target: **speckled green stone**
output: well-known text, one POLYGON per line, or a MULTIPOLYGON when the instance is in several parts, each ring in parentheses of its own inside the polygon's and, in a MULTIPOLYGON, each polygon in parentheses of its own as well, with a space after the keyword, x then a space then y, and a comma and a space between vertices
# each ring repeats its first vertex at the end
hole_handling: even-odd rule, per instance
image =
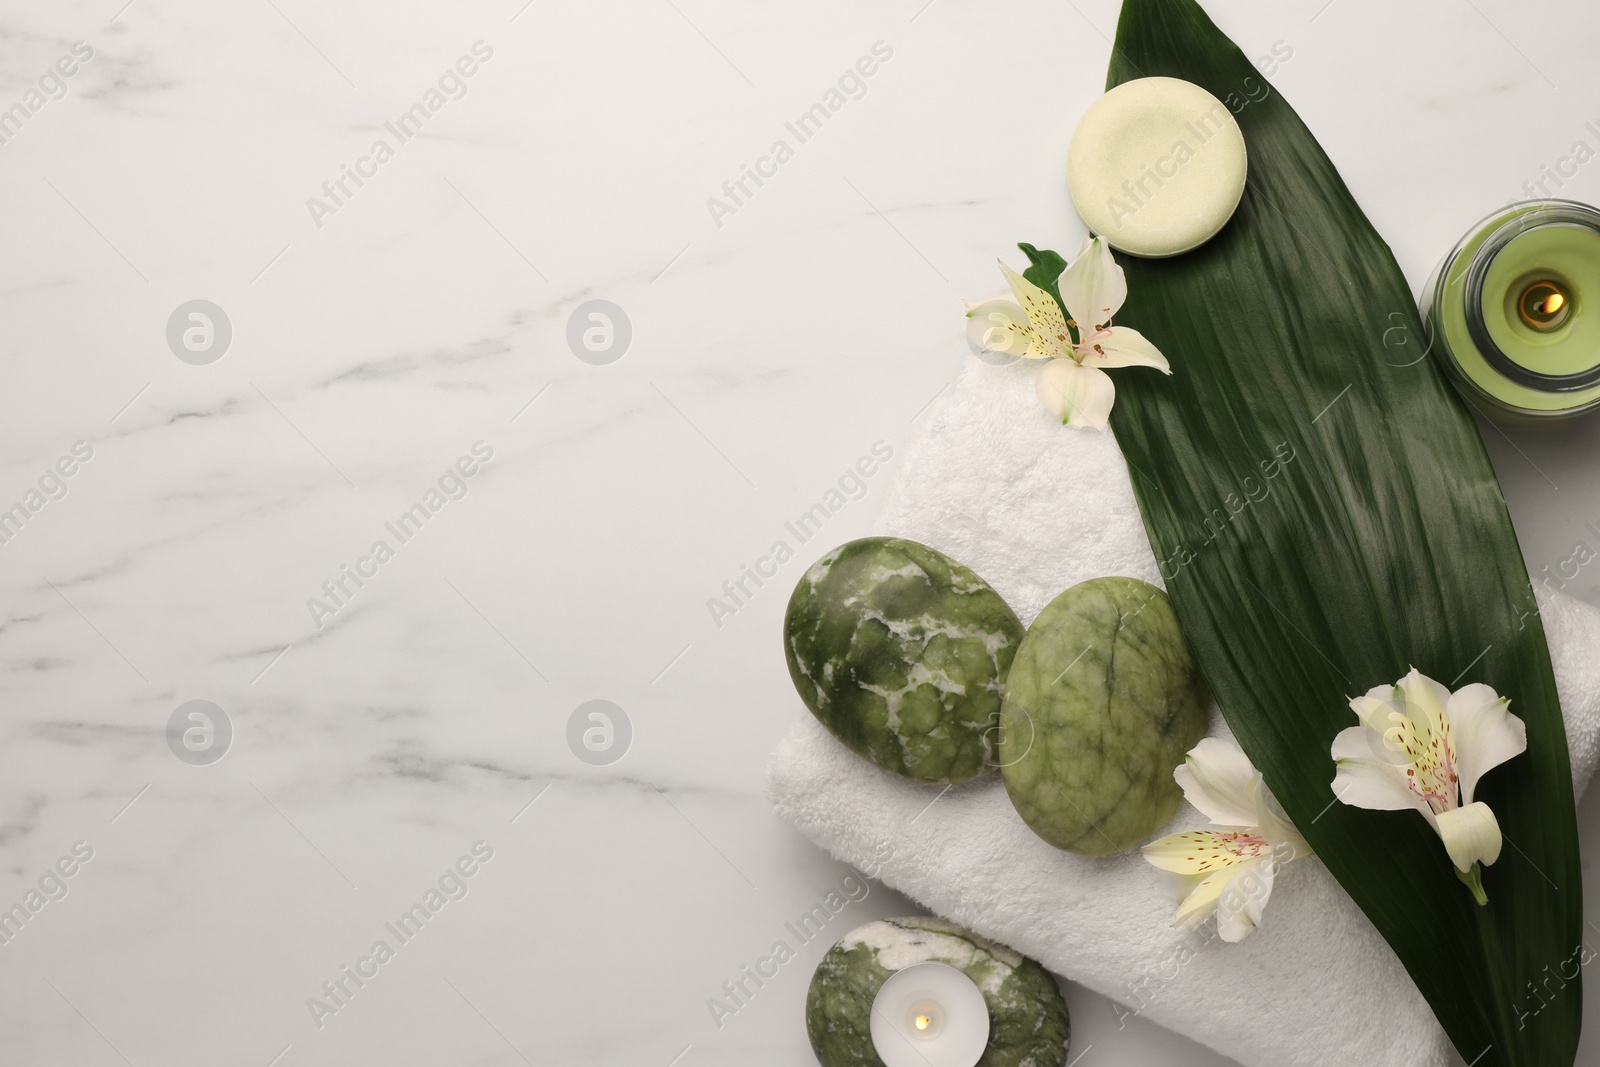
POLYGON ((1210 696, 1164 592, 1132 578, 1113 577, 1084 582, 1062 593, 1043 610, 1028 631, 1008 676, 999 749, 1003 778, 1016 811, 1039 836, 1059 848, 1090 856, 1107 856, 1138 845, 1173 816, 1183 795, 1172 774, 1207 731, 1210 696))
POLYGON ((932 548, 904 539, 877 537, 848 542, 819 559, 798 582, 787 607, 784 646, 790 675, 801 697, 818 719, 849 748, 888 770, 922 783, 959 783, 993 771, 994 741, 1003 683, 1024 632, 1019 620, 998 594, 974 572, 932 548))
POLYGON ((879 989, 892 973, 919 963, 939 962, 961 969, 982 991, 990 1016, 989 1041, 976 1067, 1063 1067, 1071 1033, 1067 1006, 1054 979, 1040 964, 941 919, 921 917, 876 921, 853 930, 825 955, 813 976, 806 1003, 807 1032, 815 1054, 823 1067, 883 1067, 870 1038, 870 1009, 879 989))

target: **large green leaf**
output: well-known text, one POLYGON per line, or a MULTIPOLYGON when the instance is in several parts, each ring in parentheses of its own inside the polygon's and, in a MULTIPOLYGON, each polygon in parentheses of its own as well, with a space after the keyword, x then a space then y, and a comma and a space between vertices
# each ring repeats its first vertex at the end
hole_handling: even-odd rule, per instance
MULTIPOLYGON (((1298 827, 1396 952, 1467 1061, 1479 1065, 1571 1065, 1578 1040, 1581 1001, 1579 981, 1546 982, 1557 971, 1575 972, 1582 903, 1573 796, 1564 728, 1544 634, 1503 499, 1471 415, 1422 351, 1420 324, 1406 279, 1316 141, 1288 104, 1192 0, 1125 0, 1108 81, 1168 75, 1201 84, 1234 110, 1248 143, 1251 173, 1239 212, 1219 236, 1196 252, 1169 260, 1123 259, 1131 296, 1119 320, 1140 329, 1170 357, 1175 375, 1119 371, 1112 427, 1128 461, 1149 537, 1164 567, 1173 604, 1228 723, 1298 827), (1481 680, 1508 697, 1528 726, 1528 752, 1487 775, 1477 794, 1497 813, 1506 843, 1500 861, 1483 872, 1489 905, 1476 906, 1436 836, 1415 812, 1370 812, 1334 802, 1329 744, 1340 729, 1355 723, 1346 698, 1400 678, 1411 665, 1453 687, 1481 680)), ((1372 68, 1352 61, 1347 77, 1372 77, 1372 68)))

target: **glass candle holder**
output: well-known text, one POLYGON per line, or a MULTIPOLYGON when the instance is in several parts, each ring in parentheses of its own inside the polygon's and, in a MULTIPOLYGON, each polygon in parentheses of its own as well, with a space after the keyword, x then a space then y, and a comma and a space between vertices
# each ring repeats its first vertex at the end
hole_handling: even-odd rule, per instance
POLYGON ((1499 417, 1516 422, 1543 422, 1568 418, 1600 406, 1600 210, 1571 200, 1536 200, 1511 205, 1483 220, 1446 256, 1425 289, 1420 303, 1433 354, 1462 394, 1499 417))

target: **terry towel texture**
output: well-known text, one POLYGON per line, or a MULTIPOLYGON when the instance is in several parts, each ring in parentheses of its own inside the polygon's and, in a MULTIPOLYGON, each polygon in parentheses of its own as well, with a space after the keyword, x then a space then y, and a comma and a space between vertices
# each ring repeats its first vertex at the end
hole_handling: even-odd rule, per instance
MULTIPOLYGON (((1395 955, 1317 859, 1295 862, 1280 871, 1260 929, 1240 945, 1216 941, 1213 923, 1189 933, 1173 930, 1173 887, 1135 852, 1099 861, 1059 851, 1035 836, 1017 816, 997 775, 941 793, 882 771, 835 741, 795 699, 800 720, 776 751, 767 777, 779 813, 840 860, 862 867, 935 912, 1009 946, 1138 1013, 1253 1067, 1352 1065, 1363 1067, 1442 1067, 1450 1062, 1450 1044, 1395 955)), ((1089 578, 1122 574, 1161 584, 1121 455, 1111 434, 1061 428, 1043 415, 1034 393, 1035 366, 994 367, 973 362, 927 417, 900 470, 877 531, 928 543, 973 568, 999 591, 1026 624, 1063 589, 1089 578)), ((1575 784, 1583 789, 1600 753, 1600 610, 1555 594, 1540 597, 1569 737, 1575 784)), ((1206 820, 1186 803, 1163 834, 1201 827, 1206 820)), ((1212 735, 1227 736, 1227 727, 1214 709, 1212 735)))

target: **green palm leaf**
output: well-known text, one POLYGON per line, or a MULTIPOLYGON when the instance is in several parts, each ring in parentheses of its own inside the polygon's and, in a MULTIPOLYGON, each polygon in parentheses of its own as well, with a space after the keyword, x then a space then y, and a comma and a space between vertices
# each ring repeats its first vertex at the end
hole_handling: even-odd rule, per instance
POLYGON ((1578 1038, 1582 999, 1577 979, 1529 989, 1568 965, 1581 941, 1581 891, 1574 804, 1565 734, 1544 633, 1505 504, 1470 414, 1427 358, 1411 291, 1390 252, 1296 113, 1192 0, 1125 0, 1108 83, 1161 74, 1195 82, 1230 104, 1249 144, 1250 177, 1239 212, 1220 236, 1194 253, 1168 260, 1123 259, 1131 296, 1119 320, 1137 327, 1171 358, 1175 376, 1121 371, 1112 427, 1130 466, 1149 537, 1167 576, 1172 601, 1228 723, 1298 827, 1396 952, 1467 1061, 1485 1065, 1571 1065, 1578 1038), (1508 697, 1528 727, 1528 752, 1487 775, 1477 795, 1496 811, 1506 842, 1500 861, 1483 872, 1489 903, 1480 908, 1457 878, 1439 839, 1415 813, 1365 811, 1334 802, 1329 746, 1338 730, 1355 722, 1346 698, 1400 678, 1411 665, 1454 687, 1481 680, 1508 697))

